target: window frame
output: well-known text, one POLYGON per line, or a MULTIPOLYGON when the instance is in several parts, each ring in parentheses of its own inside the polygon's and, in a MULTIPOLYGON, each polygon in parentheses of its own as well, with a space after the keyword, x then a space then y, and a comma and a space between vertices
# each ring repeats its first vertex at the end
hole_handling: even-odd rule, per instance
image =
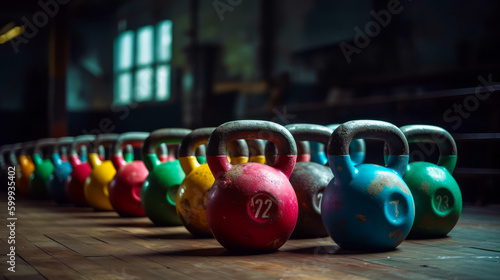
POLYGON ((169 19, 164 19, 154 23, 145 25, 135 28, 128 28, 123 30, 118 33, 114 40, 113 57, 113 93, 112 104, 116 107, 124 107, 132 104, 140 106, 146 105, 147 106, 164 104, 174 102, 175 97, 172 88, 172 63, 173 41, 173 21, 169 19), (152 37, 151 41, 152 45, 151 62, 139 65, 137 62, 139 43, 138 37, 138 31, 151 25, 152 37), (131 67, 120 69, 118 62, 121 50, 118 46, 120 37, 127 32, 132 32, 132 36, 131 67), (150 98, 146 100, 140 100, 137 87, 137 76, 140 70, 151 68, 151 76, 150 98), (164 60, 159 60, 158 55, 161 44, 159 43, 161 39, 159 35, 160 25, 165 22, 170 22, 170 45, 168 57, 164 60), (159 82, 158 75, 160 67, 165 67, 168 69, 167 73, 168 77, 166 87, 167 99, 163 100, 159 100, 158 87, 159 82), (118 91, 120 87, 119 77, 124 74, 129 74, 130 78, 129 83, 130 99, 124 102, 120 101, 120 95, 118 91))

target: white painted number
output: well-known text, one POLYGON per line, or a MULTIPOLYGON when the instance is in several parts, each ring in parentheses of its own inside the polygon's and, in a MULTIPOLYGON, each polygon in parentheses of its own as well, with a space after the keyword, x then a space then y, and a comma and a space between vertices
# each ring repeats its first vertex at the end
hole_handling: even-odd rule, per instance
POLYGON ((400 200, 393 200, 395 201, 390 201, 390 204, 394 204, 395 206, 395 214, 397 218, 399 214, 398 208, 399 202, 399 201, 400 200))
POLYGON ((446 195, 443 196, 439 195, 435 198, 438 200, 438 205, 437 209, 443 211, 447 210, 449 207, 449 197, 446 195), (444 205, 442 205, 443 201, 444 199, 444 205))
POLYGON ((320 206, 321 205, 323 193, 318 193, 317 195, 318 201, 319 199, 318 206, 320 206))
POLYGON ((258 207, 256 212, 255 213, 255 218, 258 218, 262 207, 264 204, 268 206, 267 207, 265 211, 262 214, 261 218, 265 219, 269 218, 269 214, 268 213, 272 205, 272 203, 271 199, 266 199, 263 203, 263 200, 261 199, 257 199, 256 201, 255 199, 255 204, 258 204, 258 207))
POLYGON ((320 193, 318 193, 317 196, 318 203, 314 205, 316 211, 320 214, 321 212, 321 206, 323 194, 322 192, 320 193))

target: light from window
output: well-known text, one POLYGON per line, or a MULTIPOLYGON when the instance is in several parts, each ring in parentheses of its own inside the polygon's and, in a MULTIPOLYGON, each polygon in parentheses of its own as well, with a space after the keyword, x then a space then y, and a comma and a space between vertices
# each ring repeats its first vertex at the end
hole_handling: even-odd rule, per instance
POLYGON ((131 74, 130 72, 126 72, 118 75, 117 82, 118 88, 117 86, 117 91, 119 94, 117 97, 117 101, 115 98, 117 104, 127 104, 131 103, 132 99, 132 94, 131 90, 132 80, 131 74))
POLYGON ((153 53, 154 55, 153 46, 153 26, 146 26, 141 28, 137 32, 137 47, 138 45, 137 53, 137 57, 136 62, 138 66, 149 65, 153 62, 153 53))
POLYGON ((114 68, 117 70, 130 70, 133 65, 133 54, 134 44, 133 46, 134 32, 132 31, 126 31, 118 36, 115 48, 117 51, 116 67, 114 68))
POLYGON ((154 25, 148 25, 140 28, 135 31, 129 30, 121 33, 115 40, 115 86, 114 103, 118 105, 126 105, 134 102, 157 101, 167 101, 170 97, 170 88, 171 70, 170 63, 172 56, 172 21, 166 20, 154 25))
POLYGON ((152 68, 150 67, 145 67, 147 68, 139 69, 136 73, 136 78, 135 85, 136 85, 135 89, 136 97, 135 96, 136 101, 140 102, 144 101, 148 101, 152 99, 153 74, 152 68))
POLYGON ((156 99, 159 101, 164 101, 169 99, 170 95, 170 66, 168 65, 162 65, 157 67, 157 78, 156 99))
POLYGON ((169 20, 161 22, 157 25, 157 35, 159 39, 157 42, 158 43, 157 48, 157 60, 164 62, 170 61, 171 57, 172 43, 172 21, 169 20))

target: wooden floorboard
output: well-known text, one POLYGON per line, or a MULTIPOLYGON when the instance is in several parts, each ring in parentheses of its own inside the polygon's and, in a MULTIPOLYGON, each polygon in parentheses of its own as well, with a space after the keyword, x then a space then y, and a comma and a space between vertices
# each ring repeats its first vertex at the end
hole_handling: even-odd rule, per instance
MULTIPOLYGON (((56 205, 51 202, 18 199, 16 207, 16 272, 7 271, 6 256, 10 246, 7 242, 8 233, 4 225, 0 230, 0 251, 3 256, 1 274, 4 279, 219 279, 409 279, 500 279, 500 206, 479 207, 465 207, 457 227, 445 238, 426 240, 406 240, 396 250, 389 252, 367 253, 342 250, 329 238, 301 239, 289 240, 278 252, 256 255, 241 255, 228 252, 213 239, 195 239, 182 227, 154 227, 148 218, 120 218, 115 212, 95 212, 90 209, 56 205)), ((0 219, 6 220, 6 199, 0 195, 0 219)))

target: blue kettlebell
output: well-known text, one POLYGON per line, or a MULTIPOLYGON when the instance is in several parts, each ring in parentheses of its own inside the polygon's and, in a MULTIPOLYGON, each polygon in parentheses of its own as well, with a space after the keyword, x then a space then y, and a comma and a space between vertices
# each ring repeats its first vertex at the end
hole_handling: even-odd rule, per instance
POLYGON ((333 240, 340 246, 345 249, 368 251, 385 251, 394 249, 406 238, 413 224, 415 216, 415 207, 413 198, 408 187, 402 178, 409 162, 409 148, 404 134, 395 126, 386 122, 370 120, 347 121, 332 132, 327 151, 330 167, 334 173, 334 177, 325 190, 321 206, 321 213, 324 224, 333 240), (361 164, 356 166, 349 154, 349 146, 352 141, 359 138, 384 140, 389 148, 386 167, 373 164, 361 164))
POLYGON ((71 164, 67 161, 63 161, 61 156, 63 153, 63 148, 71 147, 71 146, 74 141, 74 137, 62 137, 57 139, 55 145, 52 146, 52 150, 50 151, 51 157, 52 162, 54 167, 54 172, 49 175, 47 183, 47 190, 52 200, 59 204, 69 203, 65 188, 66 179, 70 174, 72 170, 71 164))

